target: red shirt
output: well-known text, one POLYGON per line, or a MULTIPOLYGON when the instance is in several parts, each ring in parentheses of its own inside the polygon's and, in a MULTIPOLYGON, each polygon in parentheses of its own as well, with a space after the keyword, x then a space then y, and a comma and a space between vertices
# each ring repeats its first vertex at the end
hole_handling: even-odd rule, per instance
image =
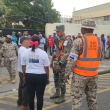
POLYGON ((50 38, 48 38, 48 46, 51 47, 53 46, 54 40, 52 37, 50 38))

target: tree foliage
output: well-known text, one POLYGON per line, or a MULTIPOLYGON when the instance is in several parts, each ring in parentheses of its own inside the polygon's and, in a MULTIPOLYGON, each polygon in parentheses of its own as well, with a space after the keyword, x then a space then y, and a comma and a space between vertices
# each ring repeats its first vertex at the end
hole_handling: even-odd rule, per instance
MULTIPOLYGON (((45 20, 45 19, 47 20, 51 23, 58 22, 60 22, 60 13, 54 9, 53 8, 52 0, 2 0, 6 6, 7 6, 8 10, 7 14, 10 15, 28 15, 35 16, 40 18, 39 21, 42 19, 45 20), (49 20, 48 19, 48 12, 49 14, 49 20)), ((29 23, 28 29, 29 28, 40 29, 44 29, 44 25, 38 23, 30 22, 29 23)), ((10 19, 12 19, 11 17, 10 19)))
POLYGON ((6 7, 2 1, 0 1, 0 17, 6 13, 6 7))

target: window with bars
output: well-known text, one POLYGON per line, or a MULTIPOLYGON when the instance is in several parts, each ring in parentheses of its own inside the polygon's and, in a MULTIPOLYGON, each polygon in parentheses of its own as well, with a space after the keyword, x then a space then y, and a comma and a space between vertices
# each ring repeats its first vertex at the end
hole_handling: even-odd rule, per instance
POLYGON ((109 21, 110 20, 110 16, 104 16, 104 21, 109 21))

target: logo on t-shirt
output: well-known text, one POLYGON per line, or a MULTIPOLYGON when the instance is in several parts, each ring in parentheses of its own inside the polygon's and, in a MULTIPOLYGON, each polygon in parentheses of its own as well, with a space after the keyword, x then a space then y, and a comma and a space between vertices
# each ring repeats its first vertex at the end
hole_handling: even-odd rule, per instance
POLYGON ((29 63, 39 63, 39 55, 29 55, 29 63))

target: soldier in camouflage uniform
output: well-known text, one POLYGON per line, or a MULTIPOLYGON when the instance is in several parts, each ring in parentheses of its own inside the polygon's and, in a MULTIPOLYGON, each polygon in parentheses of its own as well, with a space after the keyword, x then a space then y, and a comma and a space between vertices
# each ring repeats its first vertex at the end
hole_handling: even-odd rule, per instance
POLYGON ((53 54, 51 62, 50 67, 53 68, 54 77, 54 81, 55 85, 56 93, 50 97, 51 99, 58 98, 55 102, 57 104, 58 104, 65 101, 65 97, 66 87, 64 79, 65 74, 65 70, 67 62, 67 58, 68 58, 71 47, 72 42, 71 41, 70 39, 67 39, 67 37, 64 33, 64 25, 58 25, 60 26, 56 26, 56 30, 58 38, 54 40, 56 41, 54 41, 55 47, 57 44, 57 48, 54 48, 60 52, 56 52, 56 56, 55 53, 55 52, 54 50, 54 54, 53 54), (63 54, 61 55, 61 50, 59 50, 59 48, 62 49, 59 47, 62 42, 62 44, 63 54), (60 89, 61 91, 61 96, 60 93, 60 89), (60 54, 61 56, 57 55, 60 54), (54 59, 59 58, 56 60, 54 59), (60 57, 62 56, 62 58, 60 57), (53 65, 54 63, 54 67, 53 65))
POLYGON ((69 76, 72 72, 71 90, 72 108, 72 110, 81 110, 82 100, 84 93, 85 92, 89 110, 98 110, 97 105, 97 99, 96 95, 97 89, 98 72, 98 68, 95 68, 93 67, 96 65, 98 67, 102 56, 102 46, 101 39, 92 34, 94 33, 93 32, 96 27, 95 21, 91 19, 87 19, 82 22, 81 31, 84 36, 80 36, 82 37, 76 39, 73 43, 73 46, 70 52, 69 59, 66 66, 65 73, 65 82, 68 83, 69 77, 69 76), (94 55, 99 56, 95 58, 94 59, 94 55), (90 45, 90 48, 87 48, 85 47, 89 47, 90 45), (90 53, 87 52, 89 51, 90 53), (84 40, 85 39, 87 40, 84 40), (97 43, 94 43, 95 42, 97 43), (99 52, 96 52, 97 51, 99 52), (92 57, 89 57, 90 56, 92 57))
POLYGON ((7 34, 6 41, 2 46, 1 51, 0 49, 0 54, 3 53, 4 58, 6 66, 10 76, 10 79, 7 81, 12 81, 13 85, 15 83, 16 69, 15 71, 16 65, 17 56, 16 56, 18 53, 18 48, 17 44, 16 44, 12 42, 12 38, 9 34, 8 36, 7 34))
MULTIPOLYGON (((3 43, 4 45, 5 39, 4 35, 3 37, 3 32, 4 31, 0 30, 0 48, 1 50, 3 43)), ((0 60, 1 64, 0 62, 0 67, 3 67, 2 63, 3 64, 2 58, 2 54, 0 54, 0 60)))

